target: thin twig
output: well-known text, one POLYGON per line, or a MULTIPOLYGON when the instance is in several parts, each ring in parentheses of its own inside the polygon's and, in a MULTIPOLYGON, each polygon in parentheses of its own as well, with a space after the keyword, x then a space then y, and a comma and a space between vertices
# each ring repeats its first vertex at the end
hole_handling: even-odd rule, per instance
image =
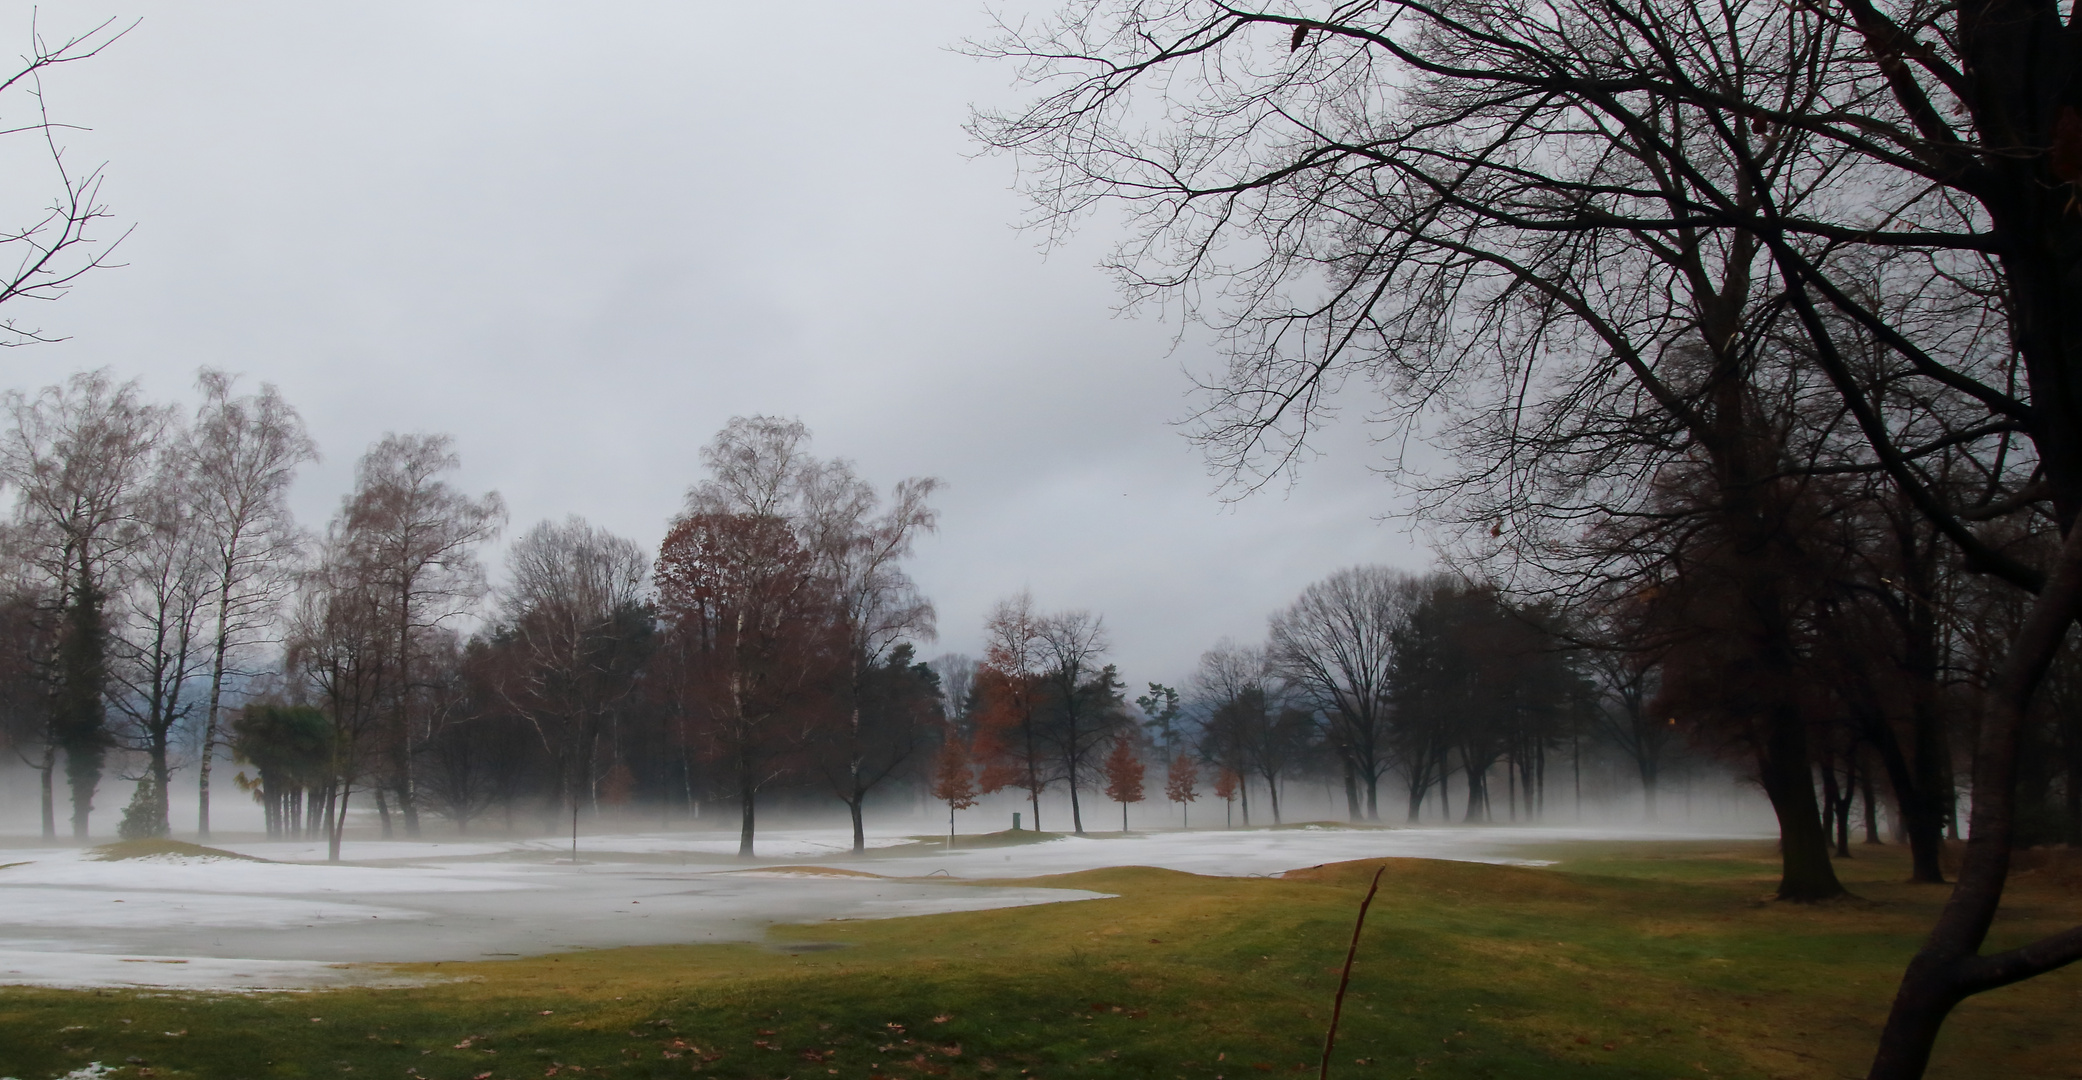
POLYGON ((1376 871, 1366 895, 1361 904, 1333 1006, 1333 1012, 1326 1038, 1318 1080, 1328 1080, 1331 1058, 1347 987, 1367 912, 1376 894, 1381 876, 1386 867, 1384 863, 1376 871))

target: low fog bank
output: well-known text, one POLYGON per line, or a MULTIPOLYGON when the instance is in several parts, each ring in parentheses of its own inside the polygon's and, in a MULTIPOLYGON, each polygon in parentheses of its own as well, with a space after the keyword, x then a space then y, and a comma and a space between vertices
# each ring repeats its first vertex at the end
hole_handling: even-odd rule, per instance
MULTIPOLYGON (((1585 758, 1579 775, 1567 767, 1549 772, 1544 803, 1528 810, 1506 792, 1492 789, 1490 821, 1467 821, 1465 781, 1457 777, 1447 789, 1444 808, 1435 789, 1412 822, 1403 787, 1384 781, 1378 795, 1378 821, 1359 820, 1358 824, 1398 827, 1586 826, 1617 831, 1738 835, 1774 833, 1776 821, 1759 789, 1712 764, 1690 764, 1663 775, 1652 815, 1639 781, 1621 763, 1585 758)), ((1341 786, 1329 777, 1282 779, 1276 819, 1264 781, 1255 779, 1228 803, 1205 792, 1191 804, 1161 801, 1161 792, 1127 807, 1126 824, 1131 831, 1254 828, 1311 823, 1351 823, 1341 786)), ((666 805, 604 805, 581 813, 580 835, 652 831, 739 834, 741 809, 734 801, 697 800, 666 805)), ((424 816, 420 836, 426 839, 568 837, 572 829, 568 809, 529 803, 491 808, 462 829, 438 815, 424 816)), ((868 803, 868 828, 882 834, 946 835, 949 825, 946 805, 930 799, 922 784, 901 784, 868 803)), ((843 828, 847 818, 844 805, 814 790, 782 789, 760 799, 755 831, 843 828)), ((0 835, 10 843, 36 842, 42 834, 39 773, 17 761, 0 765, 0 835)), ((237 785, 241 767, 226 760, 213 768, 212 824, 215 839, 265 837, 267 825, 260 805, 237 785)), ((1013 828, 1036 829, 1035 810, 1022 791, 988 794, 953 816, 959 834, 991 833, 1013 828)), ((100 786, 88 843, 111 842, 134 783, 114 774, 100 786)), ((192 769, 186 769, 169 786, 174 837, 195 840, 197 785, 192 769)), ((357 792, 349 815, 348 842, 409 838, 399 821, 386 833, 368 796, 357 792)), ((1123 808, 1097 791, 1080 794, 1078 801, 1085 833, 1120 832, 1123 808)), ((1056 790, 1040 799, 1039 827, 1046 832, 1073 832, 1072 800, 1056 790)), ((62 787, 58 793, 58 845, 72 845, 62 787)))

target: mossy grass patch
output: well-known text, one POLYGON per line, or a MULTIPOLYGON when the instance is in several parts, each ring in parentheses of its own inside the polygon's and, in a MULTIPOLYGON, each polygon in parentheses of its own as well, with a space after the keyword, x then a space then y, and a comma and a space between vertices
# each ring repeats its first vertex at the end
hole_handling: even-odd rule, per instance
POLYGON ((777 865, 752 867, 726 872, 740 874, 859 878, 881 879, 886 876, 863 871, 843 868, 808 865, 777 865))
MULTIPOLYGON (((953 839, 952 847, 957 850, 968 849, 984 849, 1023 846, 1057 840, 1071 834, 1022 829, 978 834, 958 834, 953 839)), ((945 833, 937 835, 920 835, 909 838, 917 843, 917 848, 912 846, 871 849, 870 853, 909 855, 922 854, 920 847, 948 848, 949 838, 945 833)), ((1093 837, 1102 837, 1106 834, 1092 833, 1093 837)))
POLYGON ((114 861, 169 856, 262 862, 269 861, 230 851, 168 838, 122 840, 89 848, 87 857, 100 861, 114 861))

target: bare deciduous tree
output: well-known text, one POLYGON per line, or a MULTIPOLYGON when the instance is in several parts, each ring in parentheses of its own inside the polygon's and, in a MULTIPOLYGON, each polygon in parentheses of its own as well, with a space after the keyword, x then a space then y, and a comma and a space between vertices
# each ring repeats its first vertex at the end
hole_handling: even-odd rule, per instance
POLYGON ((117 691, 112 703, 127 720, 122 742, 145 755, 144 773, 119 830, 126 838, 163 836, 169 832, 168 790, 173 733, 193 712, 192 684, 201 678, 206 654, 209 563, 197 528, 185 432, 170 438, 144 500, 147 530, 125 559, 127 584, 113 617, 111 675, 117 691))
POLYGON ((335 531, 363 575, 386 594, 382 604, 391 622, 392 658, 400 672, 388 685, 389 764, 408 836, 419 834, 415 756, 427 734, 425 718, 416 707, 413 677, 415 635, 440 626, 470 610, 488 591, 476 548, 495 537, 505 522, 505 505, 495 491, 473 499, 442 478, 461 465, 448 435, 388 435, 371 448, 358 463, 355 489, 343 502, 335 531))
POLYGON ((306 540, 287 507, 287 496, 298 466, 317 459, 316 447, 305 431, 300 417, 272 385, 263 384, 257 394, 233 397, 234 378, 222 372, 204 369, 196 380, 203 397, 191 435, 190 499, 197 540, 206 557, 211 626, 208 631, 209 673, 198 773, 198 835, 206 841, 210 834, 211 769, 221 731, 226 678, 240 673, 232 666, 241 649, 264 643, 291 586, 306 540))
POLYGON ((500 633, 511 639, 516 655, 499 690, 508 703, 529 721, 560 772, 562 792, 570 810, 575 860, 580 806, 589 803, 598 811, 598 743, 615 707, 630 693, 649 638, 649 615, 640 606, 649 563, 640 546, 572 516, 562 523, 543 521, 516 540, 508 554, 509 583, 500 596, 500 633))
MULTIPOLYGON (((1344 569, 1306 588, 1294 603, 1271 618, 1268 660, 1281 677, 1309 697, 1329 721, 1329 739, 1344 766, 1347 803, 1353 821, 1361 819, 1360 790, 1363 786, 1365 820, 1379 821, 1378 784, 1391 759, 1389 681, 1394 659, 1394 634, 1418 599, 1417 581, 1409 575, 1381 565, 1344 569)), ((1408 762, 1412 787, 1421 790, 1420 765, 1408 762)))
POLYGON ((0 319, 0 347, 54 341, 41 330, 21 325, 11 312, 22 301, 49 301, 61 297, 88 272, 107 266, 126 233, 104 243, 95 233, 112 216, 102 200, 103 166, 79 169, 66 160, 65 134, 79 128, 52 118, 43 76, 65 66, 93 59, 136 26, 108 19, 77 35, 55 39, 45 37, 32 18, 28 51, 21 56, 19 66, 0 80, 0 135, 36 141, 55 193, 42 209, 10 211, 20 223, 0 230, 0 306, 9 312, 0 319))
MULTIPOLYGON (((65 752, 72 802, 73 836, 84 840, 107 746, 105 686, 108 675, 108 602, 121 583, 116 578, 122 556, 151 532, 144 493, 167 418, 166 410, 144 402, 136 382, 117 384, 105 370, 79 374, 32 397, 13 391, 3 401, 12 423, 0 439, 0 473, 17 488, 18 537, 29 546, 30 559, 50 582, 54 601, 51 732, 42 767, 49 771, 59 748, 65 752)), ((48 831, 53 816, 47 806, 45 816, 48 831)))
POLYGON ((1121 687, 1113 667, 1101 662, 1111 647, 1101 618, 1079 609, 1046 617, 1038 623, 1039 681, 1046 693, 1043 703, 1046 717, 1040 728, 1044 741, 1051 745, 1060 764, 1070 797, 1074 832, 1083 835, 1079 789, 1096 784, 1099 770, 1094 760, 1100 748, 1108 743, 1123 726, 1121 687))
POLYGON ((337 520, 314 565, 302 572, 286 640, 285 667, 313 689, 331 725, 321 827, 326 830, 329 861, 339 862, 351 795, 368 771, 370 754, 386 703, 396 696, 391 685, 404 671, 395 658, 395 622, 385 606, 393 594, 344 539, 337 520))
MULTIPOLYGON (((1362 3, 1267 9, 1162 4, 1080 7, 1037 32, 1013 31, 995 53, 1020 58, 1049 88, 1031 110, 981 120, 985 139, 1041 157, 1036 190, 1057 222, 1113 197, 1147 210, 1147 228, 1120 260, 1133 287, 1217 296, 1239 349, 1210 431, 1233 464, 1283 460, 1322 416, 1317 407, 1352 373, 1391 390, 1397 415, 1473 400, 1504 436, 1478 472, 1512 488, 1546 435, 1594 434, 1567 417, 1632 414, 1665 421, 1608 426, 1608 448, 1698 452, 1711 471, 1732 592, 1755 615, 1730 675, 1749 669, 1761 776, 1781 819, 1787 899, 1840 893, 1822 844, 1793 688, 1792 599, 1774 591, 1772 564, 1787 554, 1780 493, 1807 462, 1775 432, 1748 423, 1783 391, 1834 415, 1828 467, 1885 475, 1972 567, 2035 595, 1982 699, 1974 759, 1972 834, 1953 897, 1907 973, 1872 1068, 1873 1077, 1921 1076, 1943 1019, 1961 999, 2082 959, 2082 927, 2005 953, 1981 954, 2010 864, 2021 731, 2035 690, 2082 605, 2082 397, 2072 392, 2082 330, 2075 188, 2082 183, 2082 87, 2068 42, 2081 16, 2045 0, 1930 5, 1846 0, 1816 5, 1573 3, 1550 5, 1362 3), (1950 491, 1921 461, 1947 445, 1971 449, 1986 482, 1950 491), (1978 525, 2044 508, 2062 543, 2006 547, 2014 531, 1978 525), (1857 363, 1859 337, 1879 343, 1878 372, 1857 363), (1501 377, 1461 378, 1487 355, 1501 377), (1666 362, 1703 348, 1693 375, 1666 362), (1793 377, 1760 380, 1759 364, 1793 377)), ((1577 476, 1640 484, 1648 472, 1568 437, 1577 476)), ((1649 508, 1579 496, 1540 509, 1596 514, 1649 508)))
POLYGON ((930 640, 935 636, 934 610, 902 567, 918 535, 935 529, 938 515, 927 502, 939 481, 913 478, 897 483, 884 510, 875 489, 857 477, 846 461, 834 460, 809 467, 801 482, 801 530, 817 571, 832 593, 839 632, 845 642, 849 675, 845 713, 830 754, 824 755, 826 779, 851 812, 854 853, 865 852, 863 809, 867 795, 910 757, 924 738, 924 729, 909 724, 877 735, 866 729, 861 705, 867 678, 900 642, 930 640))

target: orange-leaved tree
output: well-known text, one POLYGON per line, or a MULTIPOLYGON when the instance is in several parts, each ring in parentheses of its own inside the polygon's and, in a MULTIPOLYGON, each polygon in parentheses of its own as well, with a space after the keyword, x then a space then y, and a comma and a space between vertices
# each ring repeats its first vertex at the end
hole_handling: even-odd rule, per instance
POLYGON ((1218 769, 1212 793, 1225 801, 1225 827, 1233 828, 1233 802, 1241 782, 1241 775, 1234 770, 1225 767, 1218 769))
POLYGON ((946 732, 941 748, 935 760, 929 792, 936 798, 947 803, 949 810, 949 849, 953 846, 955 831, 955 811, 976 805, 978 792, 975 782, 973 760, 967 743, 951 725, 946 732))
POLYGON ((1181 752, 1170 761, 1167 771, 1165 792, 1168 800, 1181 805, 1184 827, 1189 828, 1189 803, 1198 799, 1197 782, 1199 778, 1196 764, 1188 754, 1181 752))
POLYGON ((1113 749, 1103 765, 1106 780, 1105 791, 1108 796, 1121 804, 1123 815, 1123 833, 1128 831, 1128 804, 1144 800, 1143 784, 1145 768, 1132 739, 1125 734, 1113 739, 1113 749))
POLYGON ((1041 691, 1041 618, 1034 613, 1031 596, 1023 592, 995 606, 986 624, 986 655, 974 674, 973 691, 978 704, 976 753, 985 764, 981 785, 984 794, 1014 786, 1028 793, 1035 830, 1040 831, 1039 794, 1057 778, 1048 747, 1041 736, 1038 695, 1041 691))
POLYGON ((678 518, 662 544, 654 576, 660 617, 678 661, 673 667, 684 679, 685 719, 705 757, 721 766, 722 780, 734 787, 741 809, 740 857, 753 856, 755 798, 760 789, 788 772, 795 763, 810 716, 831 705, 830 688, 845 659, 832 631, 829 597, 785 520, 771 515, 696 512, 678 518))

